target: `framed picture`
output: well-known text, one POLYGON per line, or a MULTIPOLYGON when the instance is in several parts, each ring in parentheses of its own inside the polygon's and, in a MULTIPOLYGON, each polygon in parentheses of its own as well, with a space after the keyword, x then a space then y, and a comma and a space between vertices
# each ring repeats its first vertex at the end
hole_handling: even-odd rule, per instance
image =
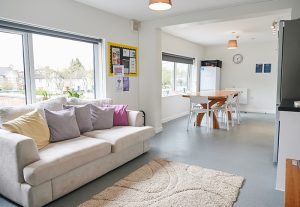
POLYGON ((125 76, 129 76, 133 77, 138 75, 138 48, 136 47, 110 42, 108 42, 108 74, 109 76, 120 75, 120 73, 119 72, 115 73, 115 69, 119 71, 120 67, 123 67, 123 72, 121 73, 125 76))
POLYGON ((263 69, 263 64, 256 64, 256 67, 255 72, 258 73, 262 73, 263 69))
POLYGON ((271 64, 264 64, 264 73, 271 73, 271 64))

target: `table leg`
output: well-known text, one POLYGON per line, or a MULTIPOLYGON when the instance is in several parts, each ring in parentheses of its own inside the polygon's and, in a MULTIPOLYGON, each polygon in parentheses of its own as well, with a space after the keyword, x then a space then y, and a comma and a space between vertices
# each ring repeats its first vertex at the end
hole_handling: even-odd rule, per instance
POLYGON ((228 116, 228 120, 230 120, 231 122, 232 118, 232 113, 229 111, 227 112, 228 116))
MULTIPOLYGON (((204 116, 204 113, 198 113, 196 120, 196 126, 200 126, 204 116)), ((213 128, 215 129, 219 129, 220 127, 219 128, 219 123, 218 121, 215 113, 213 113, 213 128)), ((209 108, 213 107, 212 106, 218 102, 218 100, 211 100, 209 103, 209 108)), ((202 104, 202 107, 206 109, 207 108, 207 104, 202 104)), ((211 111, 210 113, 212 113, 211 111)))
POLYGON ((196 126, 200 126, 203 118, 204 117, 204 113, 199 113, 197 114, 196 123, 195 122, 196 126))
POLYGON ((219 129, 220 127, 219 128, 219 124, 216 114, 214 112, 210 112, 213 113, 213 128, 215 129, 219 129))

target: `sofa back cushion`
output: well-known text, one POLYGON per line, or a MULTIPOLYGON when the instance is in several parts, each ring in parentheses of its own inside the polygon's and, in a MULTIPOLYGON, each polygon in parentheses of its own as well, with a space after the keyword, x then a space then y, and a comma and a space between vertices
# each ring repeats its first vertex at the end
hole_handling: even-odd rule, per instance
POLYGON ((49 129, 45 121, 42 117, 39 112, 35 111, 32 111, 13 120, 3 123, 3 128, 13 133, 17 133, 32 138, 35 142, 37 146, 38 149, 41 149, 49 144, 49 140, 50 136, 49 129))
POLYGON ((113 125, 116 126, 127 126, 129 125, 128 120, 127 105, 107 105, 107 107, 113 107, 114 109, 113 125))
POLYGON ((0 108, 0 126, 5 122, 12 120, 30 112, 37 110, 42 116, 45 120, 44 108, 49 110, 54 111, 62 110, 64 104, 67 104, 67 99, 64 97, 55 97, 57 98, 52 98, 48 100, 33 104, 26 105, 22 106, 6 107, 4 107, 0 108))
POLYGON ((67 103, 67 105, 80 105, 91 104, 95 105, 99 107, 102 107, 106 105, 111 105, 112 103, 112 99, 108 98, 102 99, 88 99, 72 98, 68 98, 67 103))
POLYGON ((81 133, 87 132, 93 130, 93 126, 91 118, 91 114, 90 110, 91 106, 90 104, 85 104, 87 105, 79 106, 81 105, 76 106, 72 106, 64 105, 64 109, 68 109, 74 107, 75 111, 76 119, 79 129, 81 133))
POLYGON ((94 131, 95 130, 108 129, 113 127, 113 122, 114 108, 112 107, 98 107, 92 104, 91 107, 91 117, 94 131))
POLYGON ((75 111, 73 107, 72 108, 59 111, 50 111, 46 109, 45 110, 45 114, 49 129, 50 129, 50 142, 56 142, 65 140, 75 138, 80 136, 80 131, 76 120, 75 111))

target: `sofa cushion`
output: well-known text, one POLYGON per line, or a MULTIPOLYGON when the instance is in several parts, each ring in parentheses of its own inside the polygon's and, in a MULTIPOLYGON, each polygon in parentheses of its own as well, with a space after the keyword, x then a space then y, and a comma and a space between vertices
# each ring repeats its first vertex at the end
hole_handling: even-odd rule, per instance
POLYGON ((110 129, 102 130, 96 130, 89 132, 84 133, 85 136, 103 139, 112 144, 112 152, 118 152, 126 148, 139 142, 144 141, 152 137, 155 133, 153 127, 147 127, 149 126, 143 127, 122 126, 118 126, 110 129))
POLYGON ((75 109, 76 120, 80 131, 82 133, 87 132, 93 130, 93 126, 91 118, 91 114, 90 110, 91 105, 89 104, 85 104, 87 105, 78 105, 76 106, 64 105, 64 109, 68 109, 74 107, 75 109))
POLYGON ((114 108, 110 107, 98 107, 92 104, 91 105, 91 118, 93 126, 93 129, 97 130, 108 129, 113 127, 113 122, 114 108))
POLYGON ((51 143, 40 151, 39 150, 40 160, 29 165, 24 168, 23 172, 25 181, 29 184, 35 186, 45 182, 51 179, 90 162, 99 158, 103 157, 107 155, 111 152, 111 144, 104 140, 80 136, 80 137, 60 142, 55 143, 51 143))
POLYGON ((47 109, 53 111, 63 110, 63 105, 67 103, 67 99, 64 97, 56 97, 48 100, 32 104, 21 106, 16 106, 4 107, 0 108, 0 125, 5 122, 12 120, 20 116, 28 113, 32 111, 37 110, 42 116, 45 120, 44 109, 47 109))
POLYGON ((49 129, 50 129, 50 142, 57 142, 69 139, 75 138, 80 136, 80 132, 76 119, 75 113, 75 109, 72 107, 73 108, 56 111, 50 111, 46 109, 45 110, 45 114, 49 129))
POLYGON ((48 145, 49 143, 50 133, 47 124, 40 114, 36 111, 33 111, 19 117, 13 120, 3 123, 3 128, 13 133, 17 133, 32 138, 35 142, 39 150, 48 145))
POLYGON ((69 105, 78 105, 93 104, 99 107, 103 107, 105 105, 112 104, 112 99, 108 98, 98 99, 85 99, 77 98, 71 97, 73 98, 68 98, 67 103, 69 105))

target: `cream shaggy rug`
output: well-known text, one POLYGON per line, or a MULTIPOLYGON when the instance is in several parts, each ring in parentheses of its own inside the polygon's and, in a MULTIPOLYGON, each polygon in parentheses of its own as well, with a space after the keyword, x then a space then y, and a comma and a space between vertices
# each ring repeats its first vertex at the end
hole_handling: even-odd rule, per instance
POLYGON ((245 178, 222 172, 185 164, 162 160, 154 160, 124 178, 95 196, 90 200, 80 205, 80 207, 144 207, 148 206, 155 207, 231 207, 238 197, 239 191, 245 178))

